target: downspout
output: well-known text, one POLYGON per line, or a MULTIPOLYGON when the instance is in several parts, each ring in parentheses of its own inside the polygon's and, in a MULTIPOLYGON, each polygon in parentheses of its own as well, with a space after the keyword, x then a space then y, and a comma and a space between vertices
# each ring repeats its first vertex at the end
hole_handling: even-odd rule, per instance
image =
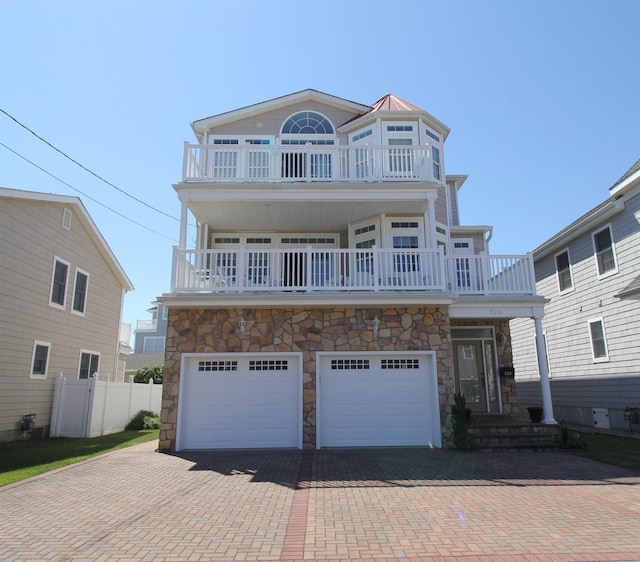
POLYGON ((493 227, 491 227, 489 231, 489 233, 486 239, 485 240, 485 253, 489 254, 490 253, 489 248, 489 243, 493 236, 493 227))
MULTIPOLYGON (((124 300, 127 290, 123 288, 120 306, 120 311, 118 325, 117 336, 117 340, 114 366, 115 364, 115 376, 114 381, 117 381, 118 379, 120 360, 120 350, 121 346, 120 335, 122 327, 123 320, 123 316, 124 300)), ((123 371, 123 381, 124 379, 124 369, 123 371)), ((130 333, 129 336, 130 339, 130 333)))

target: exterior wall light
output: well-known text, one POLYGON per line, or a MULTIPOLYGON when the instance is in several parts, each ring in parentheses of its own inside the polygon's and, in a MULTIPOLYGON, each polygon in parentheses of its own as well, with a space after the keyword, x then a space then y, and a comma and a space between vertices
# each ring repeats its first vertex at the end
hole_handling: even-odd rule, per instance
POLYGON ((241 334, 244 334, 246 329, 246 320, 243 318, 241 318, 239 322, 239 325, 241 334))

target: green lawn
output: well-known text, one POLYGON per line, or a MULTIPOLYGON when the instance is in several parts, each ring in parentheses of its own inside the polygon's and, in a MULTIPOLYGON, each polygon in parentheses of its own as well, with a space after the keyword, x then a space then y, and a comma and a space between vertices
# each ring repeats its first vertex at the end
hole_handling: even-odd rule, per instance
POLYGON ((580 435, 579 441, 586 443, 586 448, 582 449, 570 449, 567 451, 579 456, 634 470, 640 471, 640 439, 623 437, 594 433, 582 433, 574 431, 570 431, 571 436, 580 435))
POLYGON ((0 487, 99 455, 107 452, 158 439, 159 430, 143 430, 141 431, 126 431, 101 437, 79 439, 65 438, 33 439, 4 443, 0 443, 0 487))

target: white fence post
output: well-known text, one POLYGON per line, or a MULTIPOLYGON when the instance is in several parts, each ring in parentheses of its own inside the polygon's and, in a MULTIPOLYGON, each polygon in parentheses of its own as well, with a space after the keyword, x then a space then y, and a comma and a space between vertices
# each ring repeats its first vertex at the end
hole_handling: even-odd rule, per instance
POLYGON ((65 380, 63 373, 59 373, 59 374, 55 381, 54 394, 50 427, 50 431, 49 433, 50 437, 55 437, 59 436, 60 421, 62 414, 65 380))
POLYGON ((95 399, 96 389, 96 384, 98 380, 98 373, 93 373, 89 378, 87 389, 88 397, 85 408, 86 410, 82 432, 82 437, 86 438, 91 436, 91 422, 95 399))
MULTIPOLYGON (((153 378, 149 378, 148 383, 149 397, 148 402, 148 406, 147 410, 149 411, 153 411, 152 406, 153 392, 154 386, 154 382, 153 378)), ((155 412, 153 413, 158 413, 159 415, 159 412, 155 412)))
POLYGON ((109 392, 110 376, 108 373, 106 376, 106 384, 104 392, 103 406, 101 420, 100 435, 102 436, 104 435, 105 419, 108 404, 107 399, 108 401, 109 392))
POLYGON ((133 400, 134 382, 134 376, 130 375, 129 380, 129 394, 128 415, 128 420, 131 420, 134 414, 132 411, 133 400))

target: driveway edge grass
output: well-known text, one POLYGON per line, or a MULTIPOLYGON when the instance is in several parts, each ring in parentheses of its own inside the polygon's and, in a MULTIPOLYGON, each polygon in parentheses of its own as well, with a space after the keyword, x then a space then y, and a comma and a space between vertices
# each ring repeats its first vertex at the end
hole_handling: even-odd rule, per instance
POLYGON ((122 449, 157 441, 158 437, 158 430, 146 430, 142 431, 128 431, 101 437, 83 439, 55 438, 32 441, 0 443, 0 491, 21 483, 41 477, 77 464, 86 462, 122 449))

